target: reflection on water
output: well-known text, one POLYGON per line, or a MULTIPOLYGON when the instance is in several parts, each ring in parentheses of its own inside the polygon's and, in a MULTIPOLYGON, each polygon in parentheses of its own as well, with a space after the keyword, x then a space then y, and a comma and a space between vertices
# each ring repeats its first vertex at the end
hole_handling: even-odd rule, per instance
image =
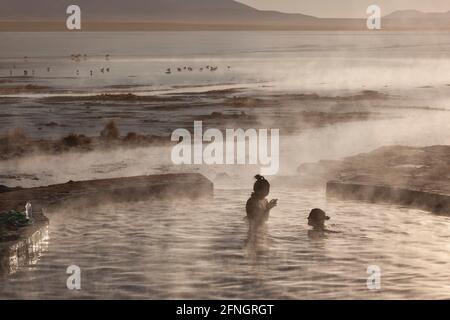
POLYGON ((16 273, 21 268, 31 266, 37 264, 43 253, 48 250, 49 231, 48 224, 33 233, 32 235, 25 239, 3 248, 0 251, 0 275, 16 273))
POLYGON ((263 225, 256 228, 249 228, 247 233, 247 237, 245 240, 244 245, 248 252, 247 253, 249 257, 255 262, 257 261, 258 257, 263 256, 266 252, 269 247, 270 235, 269 236, 268 224, 263 225))
POLYGON ((21 270, 0 281, 0 298, 70 298, 217 299, 327 299, 378 298, 387 299, 450 298, 450 219, 415 210, 392 206, 349 202, 327 201, 323 190, 274 189, 270 196, 279 199, 279 204, 272 212, 267 225, 257 233, 248 235, 248 225, 243 219, 245 206, 250 190, 216 190, 214 200, 204 202, 178 201, 143 202, 103 207, 73 214, 59 212, 51 216, 50 231, 52 235, 48 250, 31 270, 21 270), (328 233, 319 237, 311 237, 306 217, 313 207, 321 207, 332 219, 327 227, 340 233, 328 233), (71 291, 66 288, 66 268, 73 263, 81 268, 81 291, 71 291), (371 291, 366 287, 368 265, 378 265, 381 269, 381 291, 371 291))

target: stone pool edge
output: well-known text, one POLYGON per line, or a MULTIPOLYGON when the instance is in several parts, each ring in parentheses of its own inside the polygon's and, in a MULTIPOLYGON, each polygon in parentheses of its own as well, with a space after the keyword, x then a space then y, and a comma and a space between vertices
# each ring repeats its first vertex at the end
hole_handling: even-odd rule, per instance
POLYGON ((180 173, 176 174, 167 174, 127 177, 78 181, 70 181, 66 183, 32 188, 14 189, 0 193, 0 214, 13 210, 24 211, 25 205, 28 201, 32 203, 34 224, 10 231, 7 237, 0 236, 0 274, 10 270, 11 263, 20 264, 21 257, 32 254, 34 244, 33 237, 47 227, 50 221, 45 215, 45 210, 72 209, 90 207, 107 203, 129 202, 156 199, 168 199, 189 198, 193 199, 213 196, 214 185, 209 179, 198 173, 180 173))
POLYGON ((352 200, 369 202, 374 203, 386 203, 405 206, 430 212, 436 214, 450 216, 450 196, 448 195, 424 191, 391 186, 337 181, 329 181, 326 185, 326 195, 330 198, 337 198, 343 200, 352 200))

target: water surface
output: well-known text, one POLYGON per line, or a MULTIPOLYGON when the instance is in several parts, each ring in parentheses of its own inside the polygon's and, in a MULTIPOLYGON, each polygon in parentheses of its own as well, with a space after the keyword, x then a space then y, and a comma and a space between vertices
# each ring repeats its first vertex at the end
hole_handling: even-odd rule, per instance
POLYGON ((415 210, 393 206, 334 201, 326 201, 323 190, 297 190, 285 189, 273 190, 272 196, 279 198, 279 207, 275 208, 267 225, 257 236, 248 236, 243 207, 249 190, 224 190, 218 189, 212 201, 190 202, 143 202, 104 207, 71 214, 60 212, 50 215, 48 249, 37 262, 1 280, 0 293, 1 298, 91 298, 194 299, 442 299, 450 299, 450 234, 450 219, 415 210), (324 208, 332 218, 329 227, 341 233, 322 235, 309 232, 305 221, 309 210, 317 206, 324 208), (74 263, 82 269, 82 290, 72 292, 66 288, 66 268, 74 263), (368 265, 378 265, 381 269, 381 289, 373 292, 366 287, 368 265))

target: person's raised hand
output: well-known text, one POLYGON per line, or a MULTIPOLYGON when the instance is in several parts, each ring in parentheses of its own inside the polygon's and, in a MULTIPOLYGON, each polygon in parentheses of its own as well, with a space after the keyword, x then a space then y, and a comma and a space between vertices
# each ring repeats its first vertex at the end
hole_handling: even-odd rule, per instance
POLYGON ((270 210, 271 209, 275 207, 276 205, 277 207, 277 203, 278 199, 273 199, 269 202, 268 206, 270 210))

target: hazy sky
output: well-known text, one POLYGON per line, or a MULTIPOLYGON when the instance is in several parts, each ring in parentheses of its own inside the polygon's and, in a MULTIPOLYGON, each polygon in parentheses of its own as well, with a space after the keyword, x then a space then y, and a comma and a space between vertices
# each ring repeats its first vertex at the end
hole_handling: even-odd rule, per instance
POLYGON ((366 10, 369 5, 376 4, 380 6, 382 10, 382 16, 397 10, 414 9, 429 12, 441 12, 450 10, 450 0, 236 0, 262 10, 276 10, 284 12, 291 12, 302 13, 322 17, 366 17, 366 10))

